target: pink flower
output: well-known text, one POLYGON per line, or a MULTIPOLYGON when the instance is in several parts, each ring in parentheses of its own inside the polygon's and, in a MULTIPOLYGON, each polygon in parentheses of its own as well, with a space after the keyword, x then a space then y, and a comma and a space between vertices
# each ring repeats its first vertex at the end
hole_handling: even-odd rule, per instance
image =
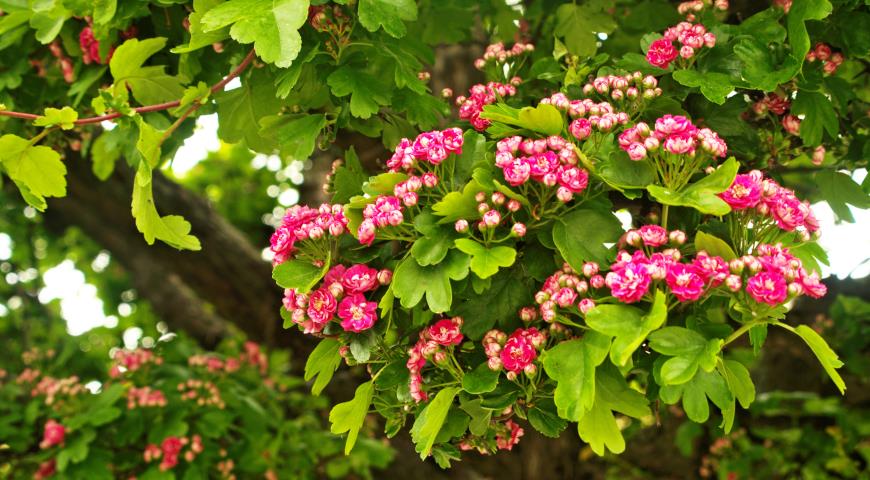
POLYGON ((569 126, 569 131, 576 139, 581 141, 585 139, 590 135, 592 130, 592 126, 588 119, 584 118, 580 118, 573 121, 569 126))
POLYGON ((760 176, 751 174, 738 174, 729 189, 718 195, 723 200, 734 210, 743 210, 755 207, 761 199, 762 193, 762 185, 760 180, 760 176))
POLYGON ((508 339, 500 353, 501 362, 505 369, 511 372, 518 373, 534 362, 537 356, 537 351, 523 329, 517 329, 508 339))
POLYGON ((61 424, 50 418, 45 424, 44 429, 43 439, 40 445, 40 449, 47 449, 57 445, 61 445, 64 443, 65 435, 65 427, 61 424))
POLYGON ((678 52, 670 40, 663 38, 652 42, 646 54, 647 61, 652 65, 659 68, 668 68, 670 62, 677 58, 678 52))
POLYGON ((782 192, 774 197, 768 204, 770 208, 770 213, 781 229, 789 231, 793 231, 799 226, 803 224, 806 216, 806 208, 802 202, 795 197, 793 193, 789 192, 782 192))
POLYGON ((430 339, 442 346, 459 345, 462 341, 464 337, 460 330, 460 324, 453 319, 443 319, 430 326, 427 332, 430 339))
POLYGON ((308 304, 307 313, 308 317, 316 324, 320 326, 324 325, 332 319, 336 311, 337 305, 335 297, 325 288, 320 288, 311 294, 308 304))
POLYGON ((666 244, 668 241, 668 233, 666 229, 657 225, 644 225, 637 230, 645 246, 656 247, 666 244))
POLYGON ((698 130, 689 119, 681 115, 676 115, 666 114, 655 121, 655 131, 657 136, 661 136, 663 138, 669 135, 681 134, 690 136, 694 136, 698 130))
POLYGON ((503 173, 506 181, 512 186, 518 186, 526 182, 530 178, 531 170, 531 166, 522 158, 516 158, 512 163, 503 168, 503 173))
POLYGON ((801 120, 796 116, 792 114, 783 116, 781 123, 784 129, 789 134, 797 136, 800 132, 800 128, 801 120))
POLYGON ((671 134, 664 140, 663 148, 669 152, 676 155, 689 154, 693 153, 695 149, 695 142, 692 136, 681 134, 671 134))
POLYGON ((699 273, 703 276, 705 281, 711 282, 712 286, 717 286, 723 282, 727 277, 729 273, 729 266, 720 256, 709 256, 705 251, 700 251, 693 262, 693 265, 697 268, 699 273))
POLYGON ((778 273, 762 271, 749 278, 746 283, 746 290, 757 302, 764 303, 774 306, 780 304, 786 300, 787 296, 787 283, 784 277, 778 273))
POLYGON ((638 161, 644 159, 647 154, 647 150, 642 143, 637 142, 635 143, 631 143, 626 149, 630 159, 634 161, 638 161))
POLYGON ((695 266, 679 263, 673 263, 668 269, 665 279, 668 286, 679 301, 684 302, 697 300, 704 293, 705 287, 705 280, 695 266))
POLYGON ((623 268, 609 272, 605 279, 606 284, 611 288, 612 295, 624 303, 633 303, 639 301, 647 292, 651 281, 651 277, 648 272, 647 265, 643 263, 628 262, 623 268))
POLYGON ((346 293, 350 294, 363 293, 376 289, 378 286, 378 278, 377 280, 378 271, 363 264, 356 264, 345 271, 341 279, 341 283, 346 293))
POLYGON ((338 315, 342 320, 341 325, 345 330, 358 333, 366 330, 372 327, 375 323, 377 319, 376 308, 377 310, 377 303, 368 301, 360 294, 353 294, 343 299, 338 308, 338 315))
POLYGON ((815 148, 812 155, 811 160, 814 165, 819 166, 824 162, 825 158, 826 151, 825 147, 820 145, 815 148))
POLYGON ((364 219, 361 223, 358 229, 357 235, 360 243, 369 247, 373 242, 375 238, 376 229, 373 221, 369 219, 364 219))
POLYGON ((558 183, 572 191, 574 193, 580 193, 585 190, 588 184, 588 175, 587 170, 572 166, 570 167, 563 168, 559 174, 558 183))
POLYGON ((323 282, 324 285, 330 285, 334 283, 339 282, 340 283, 347 269, 344 265, 339 264, 334 266, 328 271, 324 277, 323 282))
POLYGON ((497 433, 496 436, 496 445, 499 450, 512 450, 513 446, 519 443, 519 439, 524 435, 524 430, 516 423, 512 419, 508 419, 505 423, 506 431, 497 433))

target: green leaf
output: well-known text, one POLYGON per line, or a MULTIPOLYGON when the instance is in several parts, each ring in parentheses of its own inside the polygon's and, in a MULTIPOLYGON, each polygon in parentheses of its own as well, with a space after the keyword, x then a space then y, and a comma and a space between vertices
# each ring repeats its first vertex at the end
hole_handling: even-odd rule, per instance
POLYGON ((138 231, 144 235, 146 241, 150 246, 157 239, 177 249, 200 250, 201 246, 199 240, 194 236, 189 234, 192 226, 183 217, 175 215, 159 216, 153 197, 150 168, 145 161, 140 161, 133 187, 132 204, 132 211, 138 231))
POLYGON ((849 175, 842 172, 834 171, 825 171, 815 173, 815 182, 819 190, 821 195, 828 203, 838 218, 848 221, 854 221, 853 216, 848 206, 849 204, 862 209, 870 208, 870 197, 849 175))
POLYGON ((117 8, 117 0, 94 0, 93 5, 93 13, 92 17, 95 24, 100 25, 108 24, 114 18, 117 8))
POLYGON ((473 240, 465 238, 455 240, 456 247, 461 251, 471 256, 470 267, 472 271, 479 277, 483 279, 490 277, 498 272, 499 268, 510 267, 515 262, 517 252, 514 248, 505 246, 497 246, 488 248, 473 240))
POLYGON ((166 43, 167 39, 162 36, 140 40, 133 38, 127 40, 115 50, 109 63, 110 71, 115 81, 116 88, 129 88, 132 92, 135 99, 142 104, 154 104, 179 99, 184 95, 184 90, 178 78, 165 73, 165 66, 143 66, 144 62, 153 55, 163 49, 166 43))
POLYGON ((823 94, 804 90, 800 90, 792 103, 791 112, 796 115, 804 114, 804 118, 800 125, 800 137, 807 146, 817 146, 822 143, 823 129, 833 138, 837 138, 839 127, 837 115, 830 100, 823 94))
POLYGON ((370 178, 362 187, 363 192, 371 196, 384 195, 392 195, 395 185, 408 179, 408 175, 403 173, 395 172, 386 172, 370 178))
POLYGON ((24 199, 33 207, 40 211, 44 211, 46 207, 45 197, 62 197, 66 195, 66 168, 57 152, 48 147, 31 145, 30 141, 12 134, 7 134, 0 137, 0 164, 19 189, 24 199))
POLYGON ((465 373, 462 379, 462 388, 467 392, 471 394, 480 394, 492 392, 498 384, 500 372, 489 368, 486 361, 469 372, 465 373))
POLYGON ((556 409, 552 400, 546 399, 542 399, 536 402, 534 407, 530 408, 527 413, 529 422, 536 430, 545 436, 552 438, 558 438, 561 433, 567 426, 567 421, 559 417, 556 413, 556 409))
POLYGON ((716 170, 699 181, 689 185, 678 191, 674 191, 659 185, 649 185, 647 190, 654 199, 665 205, 690 207, 698 210, 702 213, 721 216, 731 212, 730 206, 716 195, 727 189, 733 182, 739 166, 738 162, 732 157, 725 162, 716 170))
POLYGON ((562 217, 555 224, 553 230, 553 240, 560 254, 576 270, 581 272, 583 263, 587 261, 594 261, 602 264, 607 263, 607 257, 610 250, 605 244, 615 243, 623 233, 621 224, 616 216, 608 211, 579 208, 562 217))
POLYGON ((832 4, 827 0, 795 0, 787 16, 787 23, 788 37, 791 48, 791 54, 801 65, 811 46, 810 40, 805 23, 808 20, 822 20, 832 13, 832 4))
POLYGON ((739 362, 732 360, 724 360, 719 366, 720 373, 725 380, 734 396, 743 408, 748 408, 755 399, 756 391, 749 372, 744 365, 739 362))
POLYGON ((502 104, 488 105, 484 107, 481 117, 496 122, 529 130, 547 135, 560 135, 564 127, 564 116, 558 109, 549 104, 540 104, 535 107, 525 107, 518 109, 502 104))
POLYGON ((607 354, 610 348, 610 339, 606 336, 594 331, 587 331, 581 339, 569 340, 560 343, 542 354, 542 359, 545 371, 548 376, 557 382, 554 394, 554 400, 559 416, 572 421, 580 420, 592 406, 595 400, 596 380, 596 368, 607 358, 607 354))
POLYGON ((323 128, 328 124, 324 114, 300 114, 294 115, 271 116, 261 119, 260 124, 262 128, 261 135, 268 137, 274 137, 278 144, 282 155, 290 159, 303 161, 308 159, 314 152, 317 138, 323 128))
POLYGON ((116 162, 120 157, 122 153, 122 149, 119 142, 124 141, 124 136, 114 132, 117 130, 112 130, 103 133, 94 140, 90 150, 92 161, 92 170, 95 176, 102 181, 106 180, 114 170, 114 166, 116 162))
POLYGON ((805 325, 800 325, 793 330, 798 335, 805 341, 819 361, 826 372, 837 387, 841 394, 845 393, 846 387, 845 383, 837 371, 840 368, 844 365, 837 355, 817 332, 805 325))
POLYGON ((743 68, 741 72, 743 78, 748 83, 750 88, 769 92, 774 90, 781 84, 789 81, 801 66, 791 57, 787 57, 781 66, 776 64, 767 45, 754 38, 747 37, 740 40, 734 47, 734 56, 743 62, 743 68))
POLYGON ((91 429, 87 429, 79 432, 74 438, 67 442, 63 449, 57 454, 57 470, 63 472, 68 467, 70 463, 79 463, 83 461, 87 458, 89 449, 89 444, 95 439, 96 435, 95 431, 91 429))
POLYGON ((706 251, 709 255, 722 257, 726 262, 737 258, 737 256, 733 249, 723 240, 715 236, 699 230, 696 234, 694 244, 697 252, 706 251))
POLYGON ((688 70, 677 70, 672 75, 675 81, 685 86, 692 87, 698 87, 703 95, 712 102, 721 105, 725 102, 727 95, 733 91, 734 87, 728 75, 716 72, 701 72, 686 69, 688 70))
POLYGON ((201 18, 204 33, 208 33, 231 25, 230 32, 231 37, 242 44, 254 43, 254 47, 258 56, 267 63, 272 63, 281 68, 288 68, 299 54, 302 42, 298 31, 306 22, 308 16, 309 0, 229 0, 207 11, 201 18))
POLYGON ((309 381, 317 377, 311 388, 312 393, 318 396, 332 378, 342 359, 339 353, 341 345, 339 341, 327 338, 322 340, 312 352, 309 356, 306 362, 304 372, 304 380, 309 381))
POLYGON ((413 21, 417 19, 417 5, 413 0, 359 0, 358 14, 360 23, 370 32, 375 32, 382 27, 386 33, 397 38, 405 36, 406 28, 403 21, 413 21))
POLYGON ((452 249, 442 262, 437 265, 429 266, 420 266, 413 257, 407 257, 396 268, 391 285, 391 289, 400 300, 403 307, 410 308, 418 304, 425 295, 427 304, 430 310, 435 313, 442 313, 447 311, 451 308, 453 301, 453 295, 451 285, 451 280, 461 280, 467 276, 469 268, 469 256, 452 249))
POLYGON ((333 94, 338 97, 350 96, 350 111, 353 116, 366 119, 377 113, 381 106, 390 104, 389 90, 381 80, 364 71, 345 65, 332 72, 327 78, 327 82, 333 94))
POLYGON ((596 33, 610 33, 614 31, 617 25, 613 17, 592 5, 585 4, 581 5, 567 3, 559 6, 555 13, 557 23, 554 32, 557 36, 564 38, 564 43, 570 53, 583 57, 591 56, 596 53, 598 40, 596 33))
POLYGON ((649 313, 645 316, 640 309, 624 305, 598 305, 587 313, 585 320, 589 327, 604 334, 614 337, 610 352, 611 361, 618 366, 625 366, 634 352, 643 342, 650 333, 663 325, 667 318, 666 295, 660 290, 656 290, 654 302, 649 313))
POLYGON ((463 189, 461 193, 456 191, 451 192, 444 196, 442 200, 433 205, 432 209, 434 214, 443 217, 440 223, 454 222, 459 219, 465 219, 472 223, 472 220, 480 218, 480 214, 477 210, 477 203, 474 196, 485 189, 475 180, 471 180, 463 189))
POLYGON ((42 115, 33 121, 34 125, 44 127, 59 126, 64 130, 69 130, 74 127, 74 123, 78 118, 77 112, 68 106, 64 106, 62 109, 50 108, 45 108, 43 117, 42 115))
POLYGON ((578 432, 581 438, 588 443, 591 449, 598 455, 604 455, 605 449, 617 454, 625 451, 625 442, 613 413, 615 411, 636 418, 641 418, 650 414, 647 400, 642 394, 630 388, 623 377, 614 366, 607 364, 599 370, 595 380, 595 399, 591 409, 578 422, 578 432))
POLYGON ((258 152, 272 154, 277 145, 274 139, 264 136, 260 126, 260 120, 268 116, 276 114, 281 108, 281 103, 275 100, 272 82, 269 76, 256 70, 250 77, 243 79, 240 87, 227 91, 215 93, 214 97, 217 104, 217 110, 219 121, 218 134, 221 139, 227 142, 237 142, 244 140, 248 147, 258 152))
POLYGON ((190 39, 188 43, 171 49, 171 53, 188 53, 224 40, 228 35, 227 29, 222 29, 206 32, 202 21, 203 15, 216 6, 221 4, 224 0, 193 0, 193 12, 187 17, 189 26, 190 39))
POLYGON ((684 411, 689 419, 698 423, 704 423, 709 417, 709 409, 708 398, 724 413, 733 407, 734 397, 725 380, 717 371, 710 372, 700 371, 689 381, 679 385, 665 385, 661 387, 660 396, 666 404, 673 404, 681 398, 684 411))
POLYGON ((723 340, 716 338, 709 341, 696 331, 681 327, 666 327, 649 334, 649 345, 654 351, 673 357, 664 362, 661 369, 662 385, 676 385, 688 382, 694 377, 699 368, 709 372, 715 368, 719 352, 723 344, 723 340))
POLYGON ((410 252, 419 265, 424 266, 435 265, 441 262, 446 256, 453 244, 453 236, 447 233, 436 231, 430 236, 419 237, 412 245, 410 252))
POLYGON ((328 260, 320 267, 314 265, 304 260, 298 259, 288 260, 280 264, 273 269, 272 277, 278 285, 284 288, 296 289, 300 293, 307 293, 326 273, 330 265, 328 260))
POLYGON ((469 425, 469 431, 474 435, 481 436, 485 434, 489 428, 493 410, 481 406, 483 399, 477 396, 472 400, 463 400, 460 396, 460 408, 467 413, 471 418, 469 425))
POLYGON ((353 399, 335 405, 330 412, 329 416, 329 420, 331 424, 330 431, 335 434, 348 433, 344 451, 345 455, 349 454, 353 448, 358 436, 359 432, 362 427, 372 401, 374 391, 372 380, 360 385, 356 390, 353 399))
POLYGON ((461 389, 458 387, 447 387, 438 392, 436 395, 417 417, 411 429, 411 435, 416 447, 416 451, 420 454, 421 460, 429 456, 437 436, 447 417, 456 395, 461 389))

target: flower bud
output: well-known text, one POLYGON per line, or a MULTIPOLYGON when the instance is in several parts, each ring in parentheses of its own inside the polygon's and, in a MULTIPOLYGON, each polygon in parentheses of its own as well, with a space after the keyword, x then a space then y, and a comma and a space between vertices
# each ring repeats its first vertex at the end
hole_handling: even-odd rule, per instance
POLYGON ((521 206, 520 202, 514 199, 512 199, 507 202, 507 207, 508 211, 513 212, 520 210, 521 206))
POLYGON ((601 275, 594 275, 590 278, 589 282, 592 287, 597 289, 601 288, 605 286, 605 280, 603 276, 601 275))
POLYGON ((521 238, 525 236, 526 232, 526 226, 522 223, 517 223, 513 224, 511 234, 514 236, 521 238))
POLYGON ((568 188, 560 186, 557 190, 557 194, 556 195, 558 199, 564 203, 570 202, 573 198, 573 194, 568 188))
POLYGON ((519 314, 520 319, 524 322, 529 322, 534 321, 537 317, 537 312, 535 308, 531 307, 524 307, 520 309, 519 314))
POLYGON ((386 285, 390 284, 393 276, 393 272, 388 269, 381 269, 377 275, 377 279, 380 285, 386 285))
POLYGON ((537 372, 537 368, 535 364, 527 364, 523 369, 524 374, 528 377, 533 379, 537 372))
POLYGON ((643 242, 642 238, 639 232, 635 230, 631 230, 625 234, 625 239, 627 244, 636 247, 640 247, 643 242))
POLYGON ((502 368, 502 362, 499 356, 493 356, 488 358, 487 364, 488 368, 494 371, 500 371, 502 368))
POLYGON ((582 314, 586 314, 595 307, 595 302, 591 299, 585 298, 581 300, 578 305, 578 308, 582 314))
POLYGON ((501 221, 501 215, 498 211, 494 210, 490 210, 485 212, 483 216, 483 220, 484 224, 488 227, 496 227, 501 221))
POLYGON ((468 229, 469 225, 467 220, 463 219, 460 219, 455 222, 454 226, 455 230, 459 233, 464 233, 468 231, 468 229))
POLYGON ((737 275, 741 274, 745 267, 744 262, 740 259, 734 259, 729 262, 729 269, 731 273, 737 275))
POLYGON ((480 202, 477 207, 477 211, 482 214, 484 214, 490 210, 490 206, 486 203, 484 202, 480 202))
POLYGON ((501 205, 505 203, 506 199, 505 195, 503 193, 499 192, 493 192, 491 196, 491 200, 493 204, 497 205, 501 205))
POLYGON ((672 244, 679 245, 683 245, 686 241, 686 235, 684 231, 678 230, 674 230, 669 233, 669 239, 672 244))

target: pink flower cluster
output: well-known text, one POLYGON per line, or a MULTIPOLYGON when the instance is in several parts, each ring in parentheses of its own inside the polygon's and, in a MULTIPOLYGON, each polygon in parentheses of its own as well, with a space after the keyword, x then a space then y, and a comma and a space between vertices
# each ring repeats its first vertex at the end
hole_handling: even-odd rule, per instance
POLYGON ((165 407, 167 403, 166 397, 162 391, 146 386, 141 388, 133 387, 130 388, 127 393, 127 409, 132 410, 141 407, 165 407))
MULTIPOLYGON (((481 214, 481 220, 478 221, 477 227, 480 232, 493 229, 497 227, 510 216, 521 209, 521 203, 514 199, 508 199, 504 193, 496 191, 492 193, 487 201, 486 193, 481 191, 475 195, 475 199, 478 203, 477 211, 481 214)), ((519 222, 514 222, 511 227, 511 235, 515 237, 521 237, 525 236, 526 230, 526 224, 519 222)), ((466 219, 460 219, 455 222, 454 227, 458 233, 467 233, 470 225, 466 219)))
POLYGON ((484 107, 506 97, 516 95, 516 86, 520 83, 520 79, 515 77, 510 84, 506 84, 495 82, 490 82, 486 84, 477 84, 471 87, 468 97, 463 96, 459 96, 454 100, 459 109, 459 118, 470 122, 473 128, 479 131, 483 131, 490 125, 490 121, 480 117, 484 107))
POLYGON ((443 130, 436 130, 419 134, 413 141, 406 138, 401 139, 393 154, 386 164, 391 172, 412 171, 419 161, 436 166, 448 158, 450 154, 461 154, 464 139, 462 130, 456 127, 443 130))
POLYGON ((235 358, 230 358, 223 360, 215 356, 206 354, 196 354, 198 355, 193 355, 188 358, 188 365, 192 367, 203 367, 208 371, 212 373, 219 373, 221 372, 232 373, 238 370, 242 366, 239 360, 235 358))
POLYGON ((667 114, 655 121, 655 128, 651 129, 646 123, 640 122, 634 126, 623 131, 618 138, 619 147, 627 152, 632 160, 638 161, 647 157, 648 153, 658 151, 660 147, 670 154, 694 156, 698 145, 704 151, 716 157, 724 157, 727 152, 727 145, 716 133, 707 128, 698 129, 690 120, 683 116, 667 114))
POLYGON ((755 301, 773 306, 779 305, 791 298, 804 294, 814 298, 820 298, 828 292, 825 285, 821 283, 817 273, 809 274, 803 267, 801 261, 789 253, 788 249, 779 244, 774 245, 762 244, 757 247, 755 255, 746 255, 731 262, 730 266, 735 278, 729 288, 736 292, 740 289, 742 280, 741 273, 746 273, 748 277, 745 282, 747 292, 755 301))
MULTIPOLYGON (((85 392, 85 388, 80 382, 78 376, 73 376, 59 379, 49 376, 43 376, 31 391, 31 397, 44 396, 44 403, 47 405, 53 405, 59 400, 81 394, 85 392)), ((30 370, 38 376, 41 372, 34 370, 30 370)), ((27 369, 22 374, 28 371, 27 369)))
POLYGON ((597 103, 591 99, 571 100, 563 93, 557 92, 549 97, 541 99, 540 104, 549 104, 568 114, 573 120, 569 127, 569 132, 578 140, 584 140, 592 134, 593 129, 602 132, 608 132, 618 125, 625 125, 629 120, 629 115, 624 112, 617 112, 609 102, 597 103))
POLYGON ((818 60, 822 65, 824 73, 828 75, 833 75, 844 61, 844 57, 842 53, 838 52, 834 53, 828 44, 819 42, 815 45, 813 49, 808 52, 806 56, 806 60, 811 63, 818 60))
POLYGON ((196 434, 189 438, 185 437, 168 436, 164 439, 159 447, 154 444, 148 444, 143 453, 143 457, 146 464, 161 458, 159 467, 160 471, 167 471, 177 466, 185 446, 189 446, 187 450, 184 454, 184 459, 189 463, 194 461, 197 455, 199 455, 204 449, 201 436, 196 434))
POLYGON ((110 377, 115 378, 119 377, 123 373, 130 373, 136 371, 145 366, 151 364, 160 365, 163 361, 162 357, 157 356, 150 350, 139 348, 140 349, 128 350, 120 349, 115 351, 113 355, 114 364, 110 369, 109 373, 110 377))
POLYGON ((512 447, 518 444, 521 438, 524 434, 524 430, 515 422, 511 419, 509 419, 505 422, 503 430, 499 430, 496 434, 496 445, 499 450, 512 450, 512 447))
POLYGON ((526 53, 534 51, 534 45, 530 43, 517 42, 509 49, 505 49, 504 42, 498 42, 487 46, 482 57, 475 60, 473 65, 479 70, 484 69, 487 63, 491 61, 499 63, 504 63, 509 59, 526 53))
MULTIPOLYGON (((581 313, 585 314, 595 306, 595 302, 587 296, 591 289, 601 289, 605 283, 604 277, 599 274, 599 265, 594 262, 588 262, 583 265, 582 277, 567 264, 546 279, 540 290, 534 295, 542 320, 548 323, 554 323, 557 318, 557 308, 570 309, 576 307, 581 313)), ((536 311, 529 306, 520 311, 520 316, 523 321, 528 322, 534 320, 537 316, 536 311)))
POLYGON ((364 245, 369 246, 374 242, 378 228, 382 228, 401 225, 404 220, 403 206, 399 198, 394 196, 381 195, 376 198, 375 202, 367 205, 363 211, 363 220, 360 224, 357 231, 357 237, 360 243, 364 245))
POLYGON ((100 47, 99 41, 95 37, 92 29, 90 26, 86 26, 80 31, 79 38, 79 44, 82 51, 82 59, 85 64, 97 63, 98 64, 108 64, 114 52, 114 47, 111 48, 108 54, 108 57, 104 63, 101 58, 99 53, 100 47))
POLYGON ((411 397, 418 403, 428 400, 428 395, 423 389, 422 369, 427 365, 427 360, 431 360, 436 365, 442 365, 447 359, 449 349, 461 343, 464 337, 460 330, 464 320, 460 317, 452 317, 439 320, 427 328, 421 331, 419 339, 412 348, 408 350, 409 357, 406 363, 410 376, 409 384, 411 397))
POLYGON ((281 224, 270 238, 271 250, 274 255, 273 264, 277 265, 291 258, 295 250, 295 243, 307 240, 317 240, 327 234, 337 237, 346 232, 347 226, 347 220, 344 214, 342 205, 323 204, 317 209, 301 205, 296 205, 287 210, 281 224))
POLYGON ((680 263, 682 255, 677 248, 669 248, 649 255, 641 249, 631 254, 624 250, 619 252, 616 260, 605 277, 605 283, 611 290, 611 294, 620 301, 626 303, 636 303, 645 297, 654 281, 663 281, 673 295, 681 302, 696 301, 711 289, 721 285, 729 275, 728 265, 721 257, 708 255, 705 251, 698 252, 694 260, 687 263, 680 263))
POLYGON ((591 80, 584 85, 582 90, 584 95, 588 95, 597 94, 610 100, 617 102, 628 100, 629 101, 640 99, 645 100, 651 100, 661 95, 662 91, 657 85, 657 79, 650 75, 644 76, 641 72, 637 71, 624 76, 608 75, 595 78, 591 80))
POLYGON ((212 406, 219 409, 225 409, 225 403, 222 399, 219 388, 213 382, 194 379, 189 379, 184 382, 178 384, 177 389, 181 395, 181 399, 185 401, 191 401, 202 407, 207 407, 212 406))
POLYGON ((588 171, 577 166, 578 160, 573 144, 560 136, 551 136, 546 139, 524 139, 518 136, 504 138, 498 142, 495 163, 503 172, 505 180, 512 186, 522 185, 531 179, 550 187, 557 186, 557 198, 564 202, 570 201, 575 195, 583 192, 588 187, 588 171))
POLYGON ((719 195, 734 211, 740 211, 752 209, 761 216, 771 218, 780 229, 788 231, 797 231, 806 239, 819 230, 819 224, 810 207, 809 202, 798 199, 793 190, 781 186, 774 180, 763 176, 762 172, 754 170, 746 174, 738 174, 730 187, 719 195))
POLYGON ((327 272, 320 287, 309 295, 298 293, 292 289, 285 289, 284 306, 291 314, 293 321, 302 327, 305 333, 320 333, 338 313, 343 330, 357 333, 371 328, 377 320, 377 302, 367 300, 363 294, 376 290, 379 286, 388 284, 392 277, 392 272, 388 270, 379 271, 362 264, 357 264, 348 268, 342 265, 336 265, 327 272))
POLYGON ((790 109, 790 101, 785 97, 781 96, 774 92, 772 92, 753 104, 751 109, 758 115, 762 115, 766 112, 769 111, 779 116, 784 114, 790 109))
POLYGON ((420 176, 412 175, 407 179, 395 185, 393 193, 396 198, 401 199, 402 203, 407 207, 411 207, 417 204, 419 200, 419 196, 418 192, 424 187, 429 188, 433 188, 439 184, 439 178, 434 172, 427 172, 420 176))
POLYGON ((34 474, 34 480, 42 480, 48 478, 52 476, 56 473, 56 459, 52 458, 48 460, 39 464, 37 471, 34 474))
POLYGON ((64 445, 66 429, 63 425, 52 419, 49 419, 44 426, 43 438, 40 444, 40 449, 47 449, 57 445, 64 445))
POLYGON ((546 335, 534 327, 524 329, 520 327, 509 336, 504 332, 497 330, 491 330, 485 334, 482 342, 488 359, 488 367, 493 370, 499 370, 503 368, 507 371, 506 375, 509 380, 514 380, 521 372, 532 378, 537 372, 537 367, 534 362, 546 341, 546 335))
POLYGON ((663 38, 656 40, 650 44, 646 55, 648 63, 659 68, 668 68, 669 64, 679 56, 684 59, 691 59, 702 47, 713 48, 717 42, 714 34, 707 31, 706 27, 699 23, 681 22, 675 26, 668 28, 664 33, 663 38), (678 51, 673 42, 679 42, 680 46, 678 51))

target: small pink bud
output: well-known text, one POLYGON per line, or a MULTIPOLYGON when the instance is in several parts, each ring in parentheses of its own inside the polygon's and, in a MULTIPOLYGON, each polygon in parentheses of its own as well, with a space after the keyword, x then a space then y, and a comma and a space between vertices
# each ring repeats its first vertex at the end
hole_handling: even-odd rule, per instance
POLYGON ((669 239, 671 243, 678 245, 683 245, 687 240, 685 232, 678 230, 674 230, 669 233, 669 239))
POLYGON ((515 223, 512 227, 511 231, 512 235, 513 235, 520 238, 524 237, 526 233, 526 226, 522 223, 515 223))
POLYGON ((512 199, 507 202, 507 207, 508 211, 513 212, 520 210, 521 206, 520 202, 514 199, 512 199))
POLYGON ((386 285, 390 284, 393 276, 393 272, 388 269, 383 269, 378 272, 377 277, 378 281, 380 285, 386 285))
POLYGON ((456 221, 454 226, 455 230, 459 233, 464 233, 468 231, 468 229, 469 225, 467 220, 463 219, 460 219, 456 221))

